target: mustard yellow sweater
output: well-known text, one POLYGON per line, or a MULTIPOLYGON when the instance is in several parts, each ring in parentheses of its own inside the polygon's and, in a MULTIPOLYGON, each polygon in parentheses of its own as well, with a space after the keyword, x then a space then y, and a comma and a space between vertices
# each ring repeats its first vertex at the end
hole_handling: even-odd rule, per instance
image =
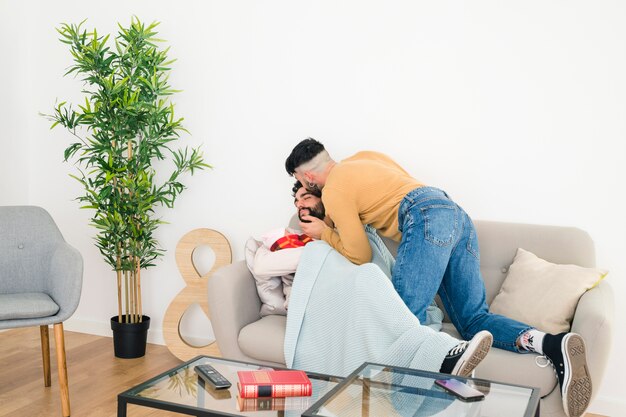
POLYGON ((372 252, 363 225, 370 224, 384 236, 400 242, 401 234, 398 230, 398 219, 397 214, 400 203, 408 192, 423 185, 412 177, 388 156, 377 152, 362 151, 336 164, 330 172, 322 191, 322 198, 327 214, 334 223, 336 229, 326 228, 321 237, 335 249, 357 265, 371 261, 372 252))

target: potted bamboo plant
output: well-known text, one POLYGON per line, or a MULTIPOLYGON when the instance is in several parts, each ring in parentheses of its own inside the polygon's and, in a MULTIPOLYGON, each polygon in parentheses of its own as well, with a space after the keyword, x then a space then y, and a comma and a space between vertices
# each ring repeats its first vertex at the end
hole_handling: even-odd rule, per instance
POLYGON ((168 83, 171 60, 167 58, 168 49, 160 49, 156 38, 158 22, 146 25, 134 17, 128 27, 121 26, 111 46, 110 35, 100 36, 95 29, 89 33, 82 28, 84 21, 77 25, 64 23, 57 29, 61 41, 69 47, 73 62, 66 74, 82 78, 84 99, 77 109, 65 102, 56 105, 53 114, 48 116, 53 123, 51 128, 61 124, 77 139, 65 149, 64 159, 77 165, 77 174, 71 176, 83 185, 84 193, 77 198, 85 209, 93 210, 91 224, 97 229, 96 244, 106 263, 112 267, 117 281, 117 315, 111 318, 116 357, 139 357, 144 356, 149 317, 143 314, 141 291, 141 271, 154 265, 154 261, 164 254, 153 234, 163 221, 155 216, 155 206, 173 207, 175 200, 185 187, 180 181, 180 175, 209 167, 198 148, 172 148, 183 131, 182 118, 175 117, 173 104, 169 98, 175 92, 168 83), (159 168, 169 169, 169 173, 156 175, 156 160, 159 168))

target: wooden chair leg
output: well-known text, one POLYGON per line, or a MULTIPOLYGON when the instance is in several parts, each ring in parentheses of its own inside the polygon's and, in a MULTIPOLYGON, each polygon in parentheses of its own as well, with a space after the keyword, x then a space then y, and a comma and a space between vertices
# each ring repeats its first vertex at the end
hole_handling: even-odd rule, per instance
POLYGON ((49 331, 48 324, 44 326, 40 326, 41 343, 43 363, 44 383, 45 387, 51 387, 50 357, 49 340, 49 331))
POLYGON ((66 361, 64 337, 63 326, 62 322, 61 323, 54 324, 57 362, 62 408, 63 417, 70 417, 70 407, 69 392, 67 372, 66 361))

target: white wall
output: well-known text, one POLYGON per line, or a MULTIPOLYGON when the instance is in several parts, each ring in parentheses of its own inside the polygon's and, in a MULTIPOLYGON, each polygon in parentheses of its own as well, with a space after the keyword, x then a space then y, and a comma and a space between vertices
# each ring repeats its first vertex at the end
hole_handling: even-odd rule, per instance
POLYGON ((152 340, 159 340, 162 317, 170 301, 184 285, 174 261, 174 249, 180 236, 197 227, 215 228, 229 237, 236 260, 240 259, 247 236, 284 223, 291 213, 290 180, 283 171, 284 158, 300 139, 310 136, 320 139, 339 160, 362 148, 388 152, 421 181, 446 189, 474 218, 576 226, 589 231, 597 245, 598 265, 608 269, 618 299, 616 334, 610 370, 591 411, 618 416, 625 360, 617 353, 626 342, 623 329, 626 268, 623 263, 625 220, 623 181, 626 176, 626 4, 619 1, 473 1, 334 1, 298 2, 285 0, 255 1, 126 1, 90 2, 65 0, 53 2, 0 0, 2 78, 9 91, 0 102, 0 180, 3 202, 41 204, 51 211, 69 241, 80 250, 86 261, 82 302, 75 316, 75 326, 97 333, 105 331, 114 309, 114 281, 92 244, 87 212, 72 200, 81 191, 67 176, 73 169, 61 161, 63 148, 71 142, 69 134, 50 125, 36 113, 50 111, 56 99, 78 101, 80 82, 62 75, 71 61, 67 50, 56 40, 55 25, 89 19, 86 26, 104 33, 115 30, 117 21, 127 24, 133 14, 146 21, 161 20, 160 34, 171 47, 170 56, 178 58, 170 81, 183 92, 174 97, 179 111, 193 135, 184 140, 191 145, 201 144, 213 170, 187 180, 188 188, 173 211, 159 211, 170 224, 161 228, 159 238, 168 251, 160 265, 144 274, 145 311, 153 317, 152 340), (27 180, 16 172, 28 172, 27 180))
POLYGON ((25 94, 28 87, 16 81, 23 79, 21 72, 28 67, 28 52, 26 39, 29 35, 20 30, 21 23, 15 16, 24 16, 22 2, 11 2, 0 0, 0 44, 1 48, 0 69, 0 81, 3 92, 0 101, 0 204, 5 205, 22 204, 28 202, 29 166, 28 156, 29 150, 29 125, 27 116, 30 94, 25 94))

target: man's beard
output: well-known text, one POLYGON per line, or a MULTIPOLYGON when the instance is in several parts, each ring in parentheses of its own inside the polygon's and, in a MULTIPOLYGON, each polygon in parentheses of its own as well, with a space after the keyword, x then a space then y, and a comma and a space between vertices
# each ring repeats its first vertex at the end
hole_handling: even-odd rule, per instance
POLYGON ((309 223, 312 221, 308 220, 304 220, 301 213, 306 210, 310 216, 315 217, 321 220, 324 220, 325 216, 325 209, 321 201, 313 207, 311 208, 304 208, 298 211, 299 220, 305 223, 309 223))

